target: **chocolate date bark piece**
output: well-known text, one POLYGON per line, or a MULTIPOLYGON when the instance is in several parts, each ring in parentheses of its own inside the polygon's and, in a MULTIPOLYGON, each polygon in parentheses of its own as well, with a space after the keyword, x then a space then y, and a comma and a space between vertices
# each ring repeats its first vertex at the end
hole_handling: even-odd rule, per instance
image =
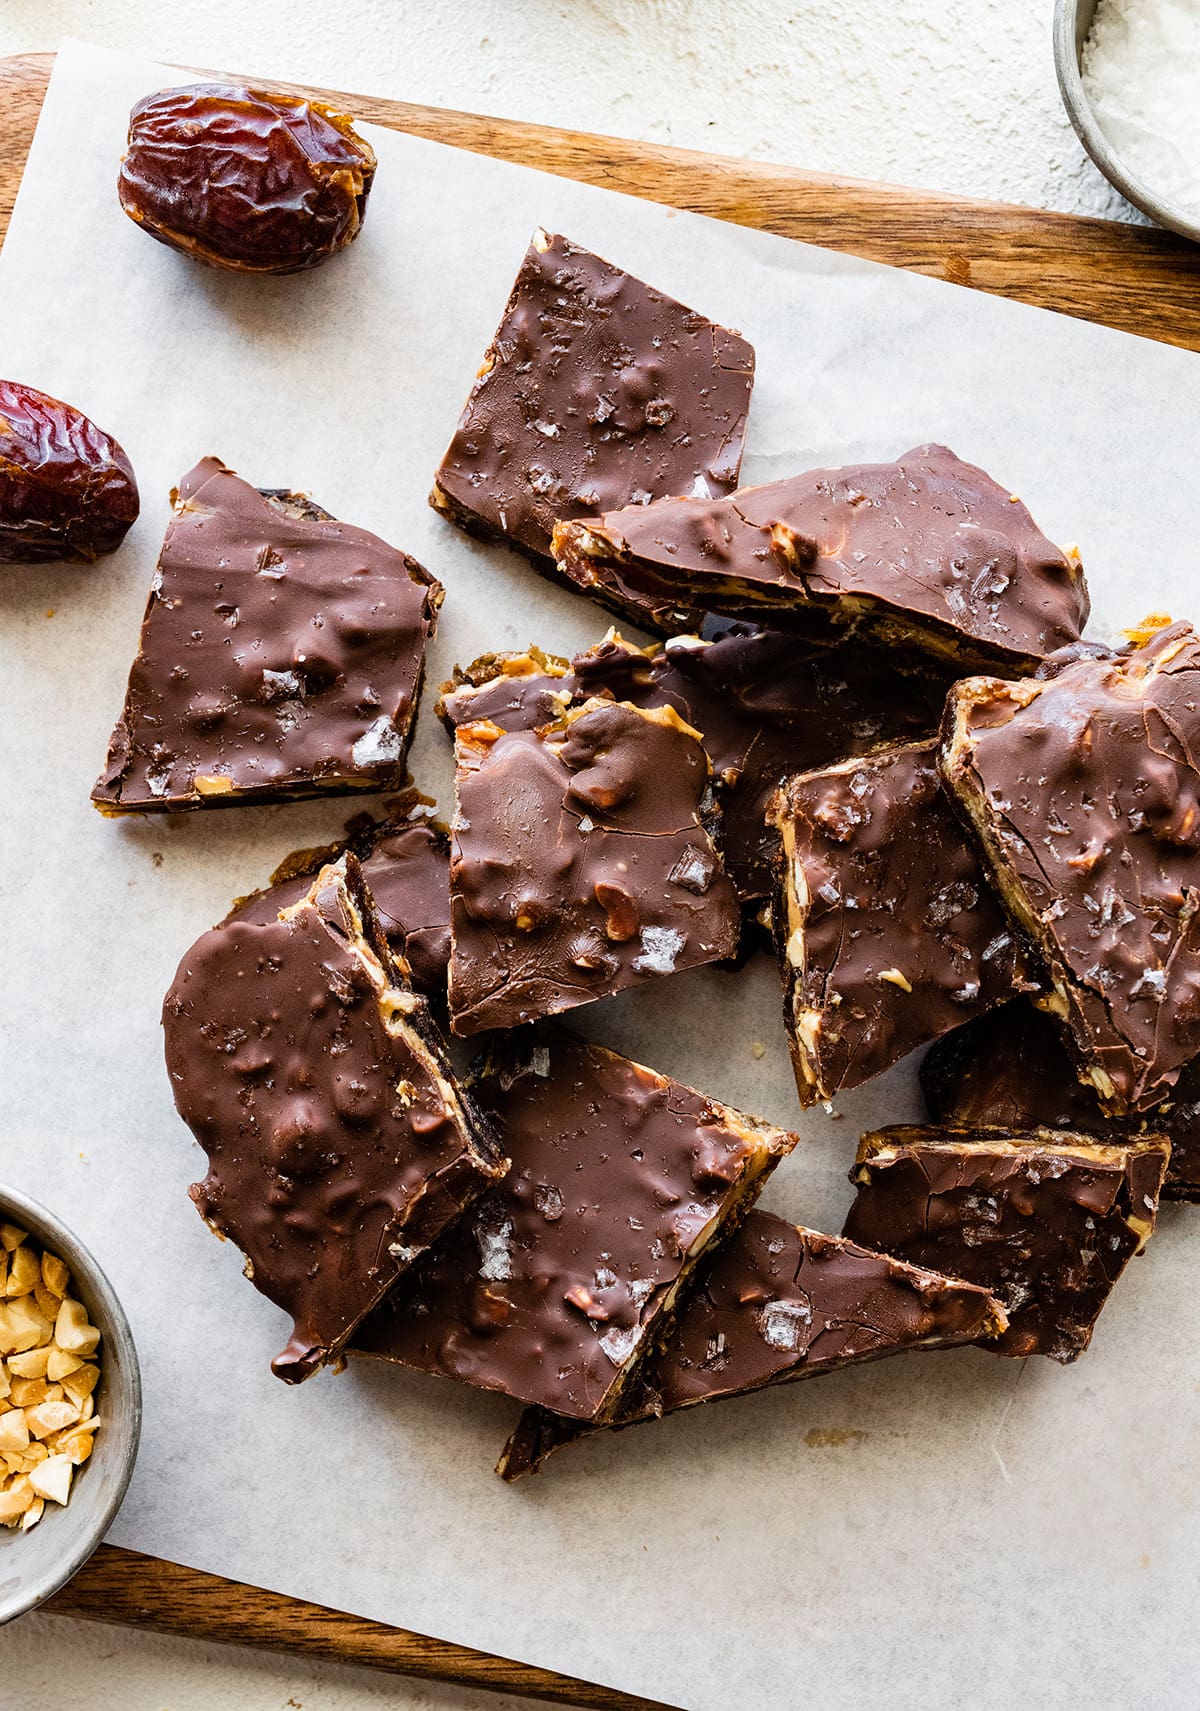
POLYGON ((0 378, 0 562, 92 562, 117 550, 139 513, 139 495, 133 469, 122 447, 79 410, 34 388, 0 378))
POLYGON ((1044 655, 1077 639, 1090 608, 1081 566, 1042 536, 1025 507, 984 473, 941 446, 922 446, 891 463, 814 471, 712 500, 681 497, 558 524, 552 545, 560 574, 587 593, 611 599, 618 586, 646 601, 777 620, 816 613, 841 623, 856 623, 884 644, 917 648, 953 668, 1032 670, 1044 655))
MULTIPOLYGON (((707 1274, 682 1303, 666 1344, 650 1354, 622 1407, 616 1429, 695 1405, 720 1401, 910 1350, 949 1348, 1000 1334, 1008 1325, 1002 1307, 986 1290, 788 1222, 755 1208, 721 1250, 707 1274)), ((536 1469, 551 1451, 594 1429, 535 1407, 526 1411, 505 1448, 497 1472, 510 1481, 536 1469)))
POLYGON ((1149 1110, 1169 1096, 1184 1066, 1200 1053, 1200 641, 1187 624, 1175 624, 1122 657, 1076 659, 1044 681, 1010 683, 984 677, 957 684, 947 704, 942 757, 943 774, 969 820, 1008 911, 1041 952, 1053 987, 1047 1001, 1068 1025, 1081 1076, 1112 1116, 1149 1110))
POLYGON ((785 995, 785 1018, 801 1105, 809 1106, 867 1081, 911 1051, 1011 995, 1024 974, 1017 946, 969 839, 938 780, 935 743, 900 746, 790 779, 773 799, 770 811, 784 851, 772 919, 785 995))
POLYGON ((496 1041, 473 1090, 512 1160, 512 1171, 426 1257, 355 1334, 352 1349, 510 1395, 578 1420, 611 1420, 700 1256, 727 1233, 797 1138, 600 1047, 544 1026, 496 1041))
POLYGON ((578 685, 568 660, 531 646, 525 650, 482 655, 466 667, 455 667, 453 677, 443 684, 434 711, 452 738, 459 725, 490 721, 504 731, 532 730, 561 718, 570 702, 578 697, 578 685))
POLYGON ((299 497, 261 494, 213 457, 201 461, 181 482, 151 591, 122 714, 91 799, 106 814, 215 807, 400 786, 420 693, 426 648, 442 598, 441 585, 412 558, 366 531, 338 522, 299 497))
POLYGON ((786 777, 898 740, 935 735, 948 683, 914 661, 898 659, 859 641, 828 647, 795 633, 765 630, 748 623, 720 620, 705 625, 703 635, 672 638, 666 645, 641 648, 612 631, 600 644, 568 661, 531 648, 522 653, 487 655, 463 670, 443 690, 438 712, 448 727, 487 718, 506 731, 535 728, 560 716, 573 699, 604 695, 645 708, 670 705, 702 736, 721 810, 716 836, 727 871, 742 901, 755 903, 773 891, 779 837, 765 816, 770 797, 786 777))
POLYGON ((209 1157, 208 1175, 190 1193, 206 1223, 245 1252, 247 1277, 294 1320, 293 1334, 272 1367, 280 1378, 297 1383, 338 1353, 354 1327, 433 1240, 507 1168, 486 1119, 456 1086, 445 1048, 423 1004, 392 961, 353 856, 321 870, 304 897, 271 922, 232 918, 202 937, 185 956, 163 1004, 166 1058, 177 1108, 209 1157))
POLYGON ((1068 1364, 1088 1347, 1097 1318, 1130 1256, 1141 1252, 1153 1231, 1170 1144, 1160 1135, 1111 1145, 1075 1131, 989 1129, 949 1130, 900 1125, 863 1136, 851 1178, 858 1190, 843 1232, 850 1240, 916 1264, 946 1271, 989 1290, 1003 1305, 1010 1321, 1004 1334, 981 1345, 1012 1358, 1040 1354, 1068 1364))
POLYGON ((674 493, 725 494, 737 485, 755 358, 748 342, 565 238, 538 230, 533 239, 431 492, 430 503, 471 534, 518 548, 543 572, 553 571, 550 544, 554 522, 674 493))
POLYGON ((1025 1000, 1016 1000, 968 1023, 931 1045, 918 1072, 926 1107, 933 1121, 953 1127, 1053 1128, 1081 1131, 1117 1144, 1151 1130, 1171 1142, 1171 1154, 1162 1191, 1163 1199, 1200 1202, 1200 1058, 1183 1069, 1168 1101, 1136 1120, 1107 1118, 1094 1091, 1078 1081, 1060 1023, 1025 1000))
POLYGON ((379 925, 395 960, 404 966, 415 990, 431 1000, 445 1001, 450 941, 449 908, 449 836, 446 828, 423 817, 410 817, 401 809, 387 819, 351 828, 343 841, 321 849, 295 852, 277 868, 268 886, 237 902, 226 919, 269 923, 307 894, 314 874, 349 850, 358 857, 361 874, 369 889, 379 925))
POLYGON ((251 273, 280 275, 319 265, 354 240, 360 230, 377 163, 373 149, 355 132, 351 119, 318 101, 271 91, 224 84, 194 84, 160 91, 137 102, 130 115, 127 150, 119 170, 118 195, 125 213, 155 239, 206 264, 251 273))
POLYGON ((452 1030, 461 1036, 523 1023, 735 954, 741 929, 738 901, 709 834, 708 765, 697 735, 668 707, 646 710, 597 698, 571 708, 555 725, 507 733, 484 721, 459 727, 456 739, 457 773, 450 884, 452 941, 448 995, 452 1030))

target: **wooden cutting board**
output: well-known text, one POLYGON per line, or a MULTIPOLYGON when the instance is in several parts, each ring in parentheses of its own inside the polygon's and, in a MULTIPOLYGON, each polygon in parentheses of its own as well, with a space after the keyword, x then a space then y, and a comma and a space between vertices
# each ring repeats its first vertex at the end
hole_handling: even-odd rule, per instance
MULTIPOLYGON (((1200 351, 1200 249, 1163 231, 809 173, 789 168, 335 92, 313 92, 365 121, 919 272, 1200 351)), ((356 1663, 565 1704, 617 1711, 652 1711, 650 1702, 522 1664, 292 1600, 122 1549, 105 1546, 46 1608, 64 1614, 356 1663)), ((51 69, 52 55, 0 59, 0 242, 7 225, 51 69)))

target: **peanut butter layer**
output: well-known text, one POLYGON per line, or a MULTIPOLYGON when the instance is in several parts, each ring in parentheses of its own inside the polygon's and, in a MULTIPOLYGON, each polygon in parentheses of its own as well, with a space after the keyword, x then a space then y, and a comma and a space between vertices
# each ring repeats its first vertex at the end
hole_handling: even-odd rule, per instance
MULTIPOLYGON (((998 1334, 1007 1326, 1002 1308, 984 1289, 867 1250, 844 1239, 823 1235, 756 1209, 750 1212, 682 1305, 665 1344, 651 1354, 623 1404, 616 1427, 648 1420, 685 1407, 733 1398, 770 1386, 815 1377, 849 1365, 914 1349, 948 1348, 998 1334)), ((533 1407, 527 1410, 505 1449, 498 1470, 509 1481, 536 1469, 547 1454, 591 1429, 533 1407)))
POLYGON ((413 559, 366 531, 338 522, 303 497, 257 491, 214 458, 206 458, 181 480, 150 595, 122 712, 91 799, 103 813, 160 812, 401 786, 423 675, 425 650, 442 598, 441 585, 413 559))
POLYGON ((1015 1000, 945 1035, 930 1047, 921 1064, 920 1079, 928 1113, 935 1122, 953 1127, 1053 1128, 1081 1131, 1117 1144, 1152 1131, 1170 1140, 1171 1153, 1161 1197, 1200 1202, 1200 1059, 1184 1067, 1168 1101, 1140 1117, 1126 1120, 1107 1118, 1093 1089, 1078 1081, 1060 1022, 1025 1000, 1015 1000))
MULTIPOLYGON (((755 357, 748 342, 563 237, 537 231, 529 249, 431 492, 430 503, 470 533, 515 547, 552 575, 551 536, 556 521, 675 493, 725 494, 737 485, 755 357)), ((614 603, 638 623, 647 618, 637 597, 614 603)))
POLYGON ((512 1171, 426 1257, 354 1335, 352 1350, 504 1393, 581 1421, 611 1420, 697 1260, 752 1200, 795 1138, 618 1055, 550 1027, 497 1039, 473 1090, 512 1159, 512 1171))
POLYGON ((1013 937, 966 832, 959 824, 938 777, 935 743, 900 746, 791 779, 779 790, 769 810, 783 847, 773 924, 785 995, 784 1011, 801 1103, 809 1106, 871 1079, 913 1049, 1010 996, 1023 976, 1013 937))
POLYGON ((1129 1258, 1141 1251, 1152 1232, 1170 1144, 1161 1136, 1106 1145, 1089 1135, 1069 1131, 993 1129, 952 1130, 897 1126, 863 1136, 851 1178, 858 1190, 843 1233, 852 1240, 916 1264, 940 1269, 988 1289, 1002 1304, 1010 1320, 1006 1333, 982 1346, 1011 1357, 1042 1354, 1068 1364, 1087 1348, 1098 1316, 1129 1258))
POLYGON ((460 1036, 523 1023, 735 954, 741 929, 738 901, 707 829, 713 816, 706 758, 697 736, 669 706, 645 711, 626 703, 598 700, 571 707, 555 725, 506 733, 487 721, 458 728, 456 800, 451 867, 451 950, 449 997, 452 1030, 460 1036))
POLYGON ((209 1157, 208 1175, 190 1191, 205 1222, 247 1254, 246 1272, 257 1288, 293 1317, 294 1331, 272 1368, 288 1382, 300 1381, 338 1352, 357 1323, 423 1251, 507 1167, 486 1121, 455 1084, 444 1044, 391 959, 352 854, 320 872, 303 899, 269 922, 233 918, 202 937, 184 957, 163 1007, 166 1058, 177 1107, 209 1157))
POLYGON ((947 681, 916 662, 899 660, 855 638, 843 645, 823 645, 800 636, 727 619, 706 624, 701 636, 675 637, 664 646, 641 649, 615 633, 569 662, 531 648, 522 654, 492 655, 475 662, 444 688, 438 711, 450 726, 488 718, 505 730, 533 728, 559 717, 571 698, 605 695, 643 707, 670 705, 702 736, 722 814, 715 833, 729 876, 743 902, 756 902, 772 893, 779 836, 766 818, 767 801, 786 776, 875 748, 885 741, 935 735, 947 681))
POLYGON ((296 852, 279 865, 268 886, 237 902, 227 919, 267 923, 308 894, 313 876, 348 850, 357 856, 362 877, 369 889, 379 925, 398 964, 405 968, 416 992, 445 1004, 450 942, 449 907, 449 837, 445 827, 424 817, 419 799, 415 809, 402 797, 386 819, 352 822, 344 840, 321 849, 296 852))
POLYGON ((762 486, 744 488, 724 498, 673 497, 558 524, 552 545, 560 573, 582 590, 617 607, 632 597, 659 614, 657 627, 688 608, 786 620, 789 615, 860 624, 885 643, 917 647, 958 668, 1032 670, 1044 655, 1077 639, 1090 609, 1082 568, 1045 538, 1020 500, 944 447, 927 444, 892 462, 813 471, 762 486))
POLYGON ((1189 625, 1175 623, 1124 655, 1066 657, 1038 681, 1013 683, 982 677, 957 684, 947 704, 942 755, 943 774, 966 814, 1009 913, 1041 951, 1053 989, 1046 1001, 1068 1024, 1079 1072, 1111 1115, 1148 1111, 1168 1097, 1184 1067, 1200 1054, 1200 642, 1189 625))

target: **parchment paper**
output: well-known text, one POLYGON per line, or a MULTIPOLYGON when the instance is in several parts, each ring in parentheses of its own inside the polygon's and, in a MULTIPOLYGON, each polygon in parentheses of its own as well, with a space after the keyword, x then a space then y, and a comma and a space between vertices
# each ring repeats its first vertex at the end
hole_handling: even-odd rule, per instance
MULTIPOLYGON (((425 506, 430 481, 534 225, 565 232, 751 337, 759 358, 745 477, 757 480, 942 439, 1021 493, 1049 534, 1083 543, 1100 633, 1158 607, 1194 615, 1200 367, 1195 356, 954 288, 376 130, 379 171, 362 240, 313 276, 261 282, 204 271, 149 241, 118 211, 113 182, 130 102, 177 74, 73 45, 61 55, 0 267, 0 371, 73 400, 123 440, 141 480, 144 514, 119 556, 97 568, 0 572, 0 1176, 49 1201, 95 1249, 127 1302, 144 1365, 147 1417, 140 1466, 113 1540, 205 1569, 708 1711, 790 1708, 1194 1705, 1200 1386, 1200 1213, 1168 1207, 1147 1257, 1130 1267, 1079 1365, 1013 1364, 977 1351, 904 1358, 648 1426, 562 1454, 542 1478, 509 1490, 490 1471, 515 1410, 501 1399, 361 1363, 289 1391, 267 1372, 286 1326, 202 1225, 185 1194, 203 1161, 174 1112, 160 1054, 160 998, 186 945, 292 848, 333 835, 353 802, 109 823, 87 801, 120 701, 174 481, 201 455, 215 452, 256 483, 309 489, 333 513, 383 533, 435 569, 448 591, 429 681, 485 649, 535 641, 562 651, 591 642, 607 627, 601 612, 543 583, 515 557, 474 545, 425 506)), ((575 1013, 580 1029, 754 1112, 797 1123, 772 967, 762 958, 738 980, 705 972, 575 1013)), ((799 1123, 803 1145, 776 1177, 765 1204, 835 1232, 851 1195, 844 1177, 861 1129, 917 1112, 911 1065, 799 1123)), ((448 748, 427 707, 412 766, 420 783, 447 800, 448 748)))

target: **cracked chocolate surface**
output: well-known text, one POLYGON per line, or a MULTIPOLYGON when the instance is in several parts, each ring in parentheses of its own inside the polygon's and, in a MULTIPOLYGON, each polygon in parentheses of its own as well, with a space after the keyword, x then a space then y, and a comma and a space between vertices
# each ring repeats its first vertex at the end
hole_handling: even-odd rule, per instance
POLYGON ((1032 670, 1044 655, 1077 639, 1090 609, 1081 567, 1045 538, 1020 500, 944 447, 928 444, 903 455, 897 462, 813 471, 716 499, 677 497, 559 524, 552 544, 560 573, 582 590, 619 607, 616 590, 630 591, 661 613, 656 628, 687 629, 671 617, 694 609, 786 619, 788 614, 817 615, 843 623, 858 622, 883 641, 919 647, 958 668, 1032 670))
MULTIPOLYGON (((751 1211, 720 1252, 704 1280, 686 1297, 665 1345, 651 1353, 622 1406, 617 1426, 632 1424, 693 1405, 723 1400, 775 1385, 818 1376, 848 1365, 915 1349, 947 1348, 993 1335, 1006 1328, 1003 1311, 988 1291, 788 1222, 758 1209, 751 1211)), ((536 1468, 549 1452, 581 1435, 579 1424, 529 1408, 506 1446, 498 1471, 510 1481, 536 1468)))
POLYGON ((869 1080, 913 1049, 1010 996, 1023 976, 1016 946, 998 901, 940 783, 934 743, 901 746, 791 779, 774 798, 771 811, 784 848, 772 921, 785 993, 784 1011, 801 1103, 808 1106, 869 1080))
POLYGON ((336 1355, 355 1325, 427 1246, 506 1167, 487 1123, 456 1086, 443 1043, 428 1019, 426 1005, 397 976, 353 858, 349 855, 319 873, 302 900, 271 922, 232 918, 202 937, 185 955, 163 1005, 166 1059, 177 1108, 208 1155, 208 1174, 190 1193, 210 1228, 242 1249, 253 1284, 292 1317, 295 1329, 272 1370, 295 1383, 336 1355))
POLYGON ((1023 1000, 1016 1000, 968 1023, 931 1045, 922 1063, 919 1075, 927 1109, 933 1121, 953 1127, 997 1126, 1001 1127, 1071 1129, 1118 1143, 1152 1130, 1171 1142, 1171 1153, 1162 1192, 1163 1199, 1200 1201, 1200 1059, 1184 1067, 1168 1101, 1138 1119, 1123 1120, 1106 1117, 1095 1091, 1078 1081, 1060 1022, 1023 1000))
POLYGON ((341 523, 299 496, 259 492, 214 458, 206 458, 183 478, 163 545, 120 718, 91 799, 105 814, 178 810, 400 786, 420 693, 425 651, 442 597, 441 585, 412 558, 366 531, 341 523))
POLYGON ((459 727, 451 876, 452 943, 448 992, 452 1029, 459 1035, 522 1024, 669 974, 734 955, 741 930, 738 902, 707 829, 709 768, 698 738, 669 707, 644 711, 624 703, 595 700, 572 709, 554 726, 506 732, 482 720, 459 727))
POLYGON ((554 522, 674 493, 724 494, 736 486, 753 377, 754 352, 748 342, 564 238, 538 231, 534 237, 434 485, 430 502, 469 532, 517 547, 545 572, 553 572, 550 544, 554 522))
POLYGON ((438 711, 451 728, 474 719, 491 719, 504 730, 533 728, 559 717, 570 698, 606 695, 644 708, 669 704, 702 736, 722 814, 714 834, 739 897, 748 903, 770 895, 779 837, 765 816, 769 798, 786 776, 872 749, 885 741, 935 735, 947 686, 943 677, 855 640, 840 646, 824 646, 793 634, 728 620, 706 625, 703 636, 675 637, 664 646, 642 649, 614 634, 569 662, 532 648, 522 654, 492 655, 471 664, 444 692, 438 711))
POLYGON ((1054 988, 1049 1000, 1068 1023, 1081 1078, 1094 1087, 1106 1111, 1114 1115, 1149 1110, 1169 1095, 1183 1067, 1200 1053, 1200 642, 1186 623, 1163 628, 1138 649, 1114 658, 1075 658, 1044 681, 1009 683, 986 677, 957 684, 947 704, 942 763, 946 780, 964 808, 1011 915, 1036 943, 1054 988))
POLYGON ((355 1334, 351 1348, 518 1398, 584 1422, 610 1420, 698 1255, 758 1189, 795 1138, 618 1055, 550 1027, 498 1039, 473 1090, 512 1160, 512 1171, 428 1255, 355 1334))
POLYGON ((1089 1135, 1069 1131, 993 1129, 952 1130, 897 1126, 863 1136, 851 1178, 858 1190, 843 1233, 854 1242, 973 1282, 994 1294, 1008 1313, 1008 1331, 981 1346, 1014 1358, 1040 1353, 1065 1364, 1087 1349, 1097 1317, 1130 1257, 1140 1251, 1153 1231, 1169 1146, 1161 1136, 1107 1146, 1089 1135))
POLYGON ((394 817, 348 829, 347 839, 323 849, 295 852, 276 871, 269 885, 236 903, 227 919, 267 923, 305 896, 317 871, 350 849, 358 858, 360 871, 370 891, 377 919, 394 957, 406 966, 414 989, 430 999, 445 1000, 450 944, 449 905, 449 834, 443 827, 424 818, 409 818, 402 807, 394 817))

